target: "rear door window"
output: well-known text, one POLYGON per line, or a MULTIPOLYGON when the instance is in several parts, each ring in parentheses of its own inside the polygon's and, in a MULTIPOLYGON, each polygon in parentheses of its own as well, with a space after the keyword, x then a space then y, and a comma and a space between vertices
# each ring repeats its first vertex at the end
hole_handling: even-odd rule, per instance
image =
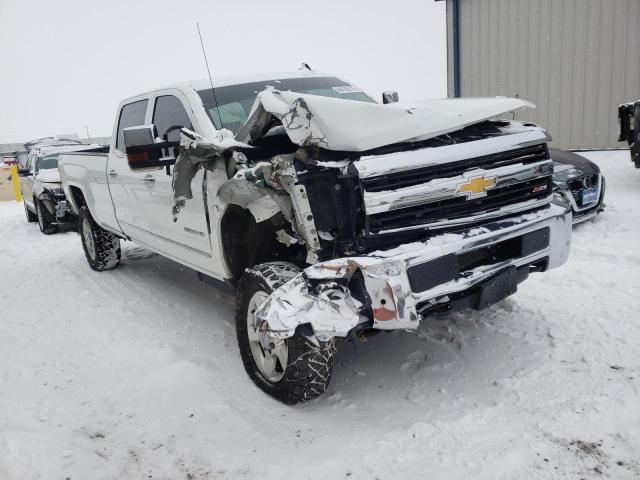
POLYGON ((147 99, 124 105, 120 114, 117 137, 116 148, 123 153, 125 150, 123 134, 123 129, 129 127, 141 125, 145 124, 145 116, 148 103, 147 99))
MULTIPOLYGON (((153 122, 156 126, 160 138, 163 138, 169 128, 178 126, 193 129, 192 125, 188 115, 180 99, 172 95, 161 96, 156 99, 153 117, 153 122)), ((168 141, 179 141, 180 137, 180 132, 178 128, 168 133, 168 141)))

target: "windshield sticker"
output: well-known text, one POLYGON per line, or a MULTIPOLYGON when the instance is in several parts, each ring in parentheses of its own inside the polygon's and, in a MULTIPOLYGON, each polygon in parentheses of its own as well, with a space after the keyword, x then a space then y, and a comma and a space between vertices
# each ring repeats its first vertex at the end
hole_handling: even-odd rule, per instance
POLYGON ((337 86, 331 87, 332 89, 338 93, 342 94, 351 93, 362 93, 362 90, 358 89, 358 88, 351 85, 345 85, 341 86, 337 86))

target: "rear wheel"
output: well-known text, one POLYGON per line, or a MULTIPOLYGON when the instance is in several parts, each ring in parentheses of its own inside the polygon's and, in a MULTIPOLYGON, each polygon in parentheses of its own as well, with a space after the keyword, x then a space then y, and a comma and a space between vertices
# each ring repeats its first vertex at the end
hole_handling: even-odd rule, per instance
POLYGON ((296 267, 287 263, 275 262, 258 265, 245 271, 238 285, 236 304, 236 330, 239 347, 245 369, 256 385, 268 394, 287 404, 295 404, 318 397, 325 391, 329 383, 334 363, 335 345, 334 339, 321 343, 314 340, 312 329, 307 325, 300 325, 292 337, 281 339, 270 335, 264 325, 260 325, 255 312, 272 292, 297 275, 301 271, 296 267))
POLYGON ((80 210, 78 221, 79 231, 86 258, 91 268, 97 271, 102 271, 115 268, 119 265, 121 256, 120 239, 114 234, 98 226, 85 205, 80 210))
POLYGON ((34 223, 39 220, 38 219, 37 215, 29 210, 29 209, 25 201, 23 199, 23 204, 25 211, 26 218, 29 223, 34 223))
POLYGON ((36 210, 36 215, 40 230, 43 234, 48 235, 52 234, 57 232, 57 225, 53 225, 53 217, 48 211, 42 202, 38 199, 34 199, 34 203, 36 210))

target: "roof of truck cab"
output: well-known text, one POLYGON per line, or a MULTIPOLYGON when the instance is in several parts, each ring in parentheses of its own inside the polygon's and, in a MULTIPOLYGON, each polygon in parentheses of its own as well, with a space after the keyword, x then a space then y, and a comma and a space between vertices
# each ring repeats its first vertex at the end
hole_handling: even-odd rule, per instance
POLYGON ((66 145, 47 145, 39 147, 35 151, 42 157, 56 154, 72 152, 79 152, 85 150, 96 148, 100 146, 99 144, 70 144, 66 145))
MULTIPOLYGON (((298 70, 279 72, 271 72, 220 77, 213 77, 213 83, 214 87, 221 87, 268 80, 298 78, 308 78, 336 76, 323 72, 304 70, 298 70)), ((211 88, 211 83, 209 78, 180 82, 153 89, 133 95, 129 99, 149 94, 158 91, 172 88, 181 89, 190 88, 197 91, 211 88)))
MULTIPOLYGON (((231 76, 212 79, 214 87, 218 87, 263 81, 280 79, 303 78, 308 78, 332 76, 323 72, 310 71, 306 70, 293 70, 295 71, 273 72, 255 74, 231 76)), ((209 79, 194 80, 186 83, 196 90, 201 90, 211 88, 211 83, 209 79)))

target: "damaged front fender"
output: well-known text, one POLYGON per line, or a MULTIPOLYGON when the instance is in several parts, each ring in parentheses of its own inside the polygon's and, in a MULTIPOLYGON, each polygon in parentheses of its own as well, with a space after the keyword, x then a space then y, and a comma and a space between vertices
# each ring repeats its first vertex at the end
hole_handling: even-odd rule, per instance
POLYGON ((382 269, 376 259, 367 257, 358 257, 332 260, 308 267, 299 275, 277 290, 258 308, 257 315, 259 320, 266 323, 272 335, 283 338, 290 337, 299 325, 310 324, 316 337, 321 341, 326 341, 333 337, 346 337, 359 326, 370 327, 377 323, 397 320, 398 312, 397 306, 403 301, 394 292, 390 284, 385 280, 385 276, 392 274, 400 274, 400 268, 395 268, 392 262, 387 263, 382 269))
MULTIPOLYGON (((446 305, 452 297, 468 294, 484 282, 509 269, 521 269, 522 274, 527 275, 530 268, 553 268, 565 262, 568 258, 571 233, 571 212, 562 206, 550 205, 549 207, 505 219, 498 219, 479 227, 434 236, 423 242, 408 243, 388 250, 373 252, 366 256, 348 257, 321 262, 308 267, 299 275, 272 293, 256 312, 258 319, 266 324, 273 336, 284 338, 291 336, 299 325, 310 324, 319 340, 324 341, 336 336, 345 337, 369 328, 381 330, 405 329, 412 330, 417 328, 424 312, 446 305), (458 257, 474 254, 474 262, 459 263, 458 257), (504 257, 497 258, 491 252, 499 247, 504 249, 504 257), (536 237, 535 248, 526 246, 536 237), (417 277, 411 277, 411 272, 418 268, 417 277)), ((478 303, 471 308, 484 308, 478 303)))

